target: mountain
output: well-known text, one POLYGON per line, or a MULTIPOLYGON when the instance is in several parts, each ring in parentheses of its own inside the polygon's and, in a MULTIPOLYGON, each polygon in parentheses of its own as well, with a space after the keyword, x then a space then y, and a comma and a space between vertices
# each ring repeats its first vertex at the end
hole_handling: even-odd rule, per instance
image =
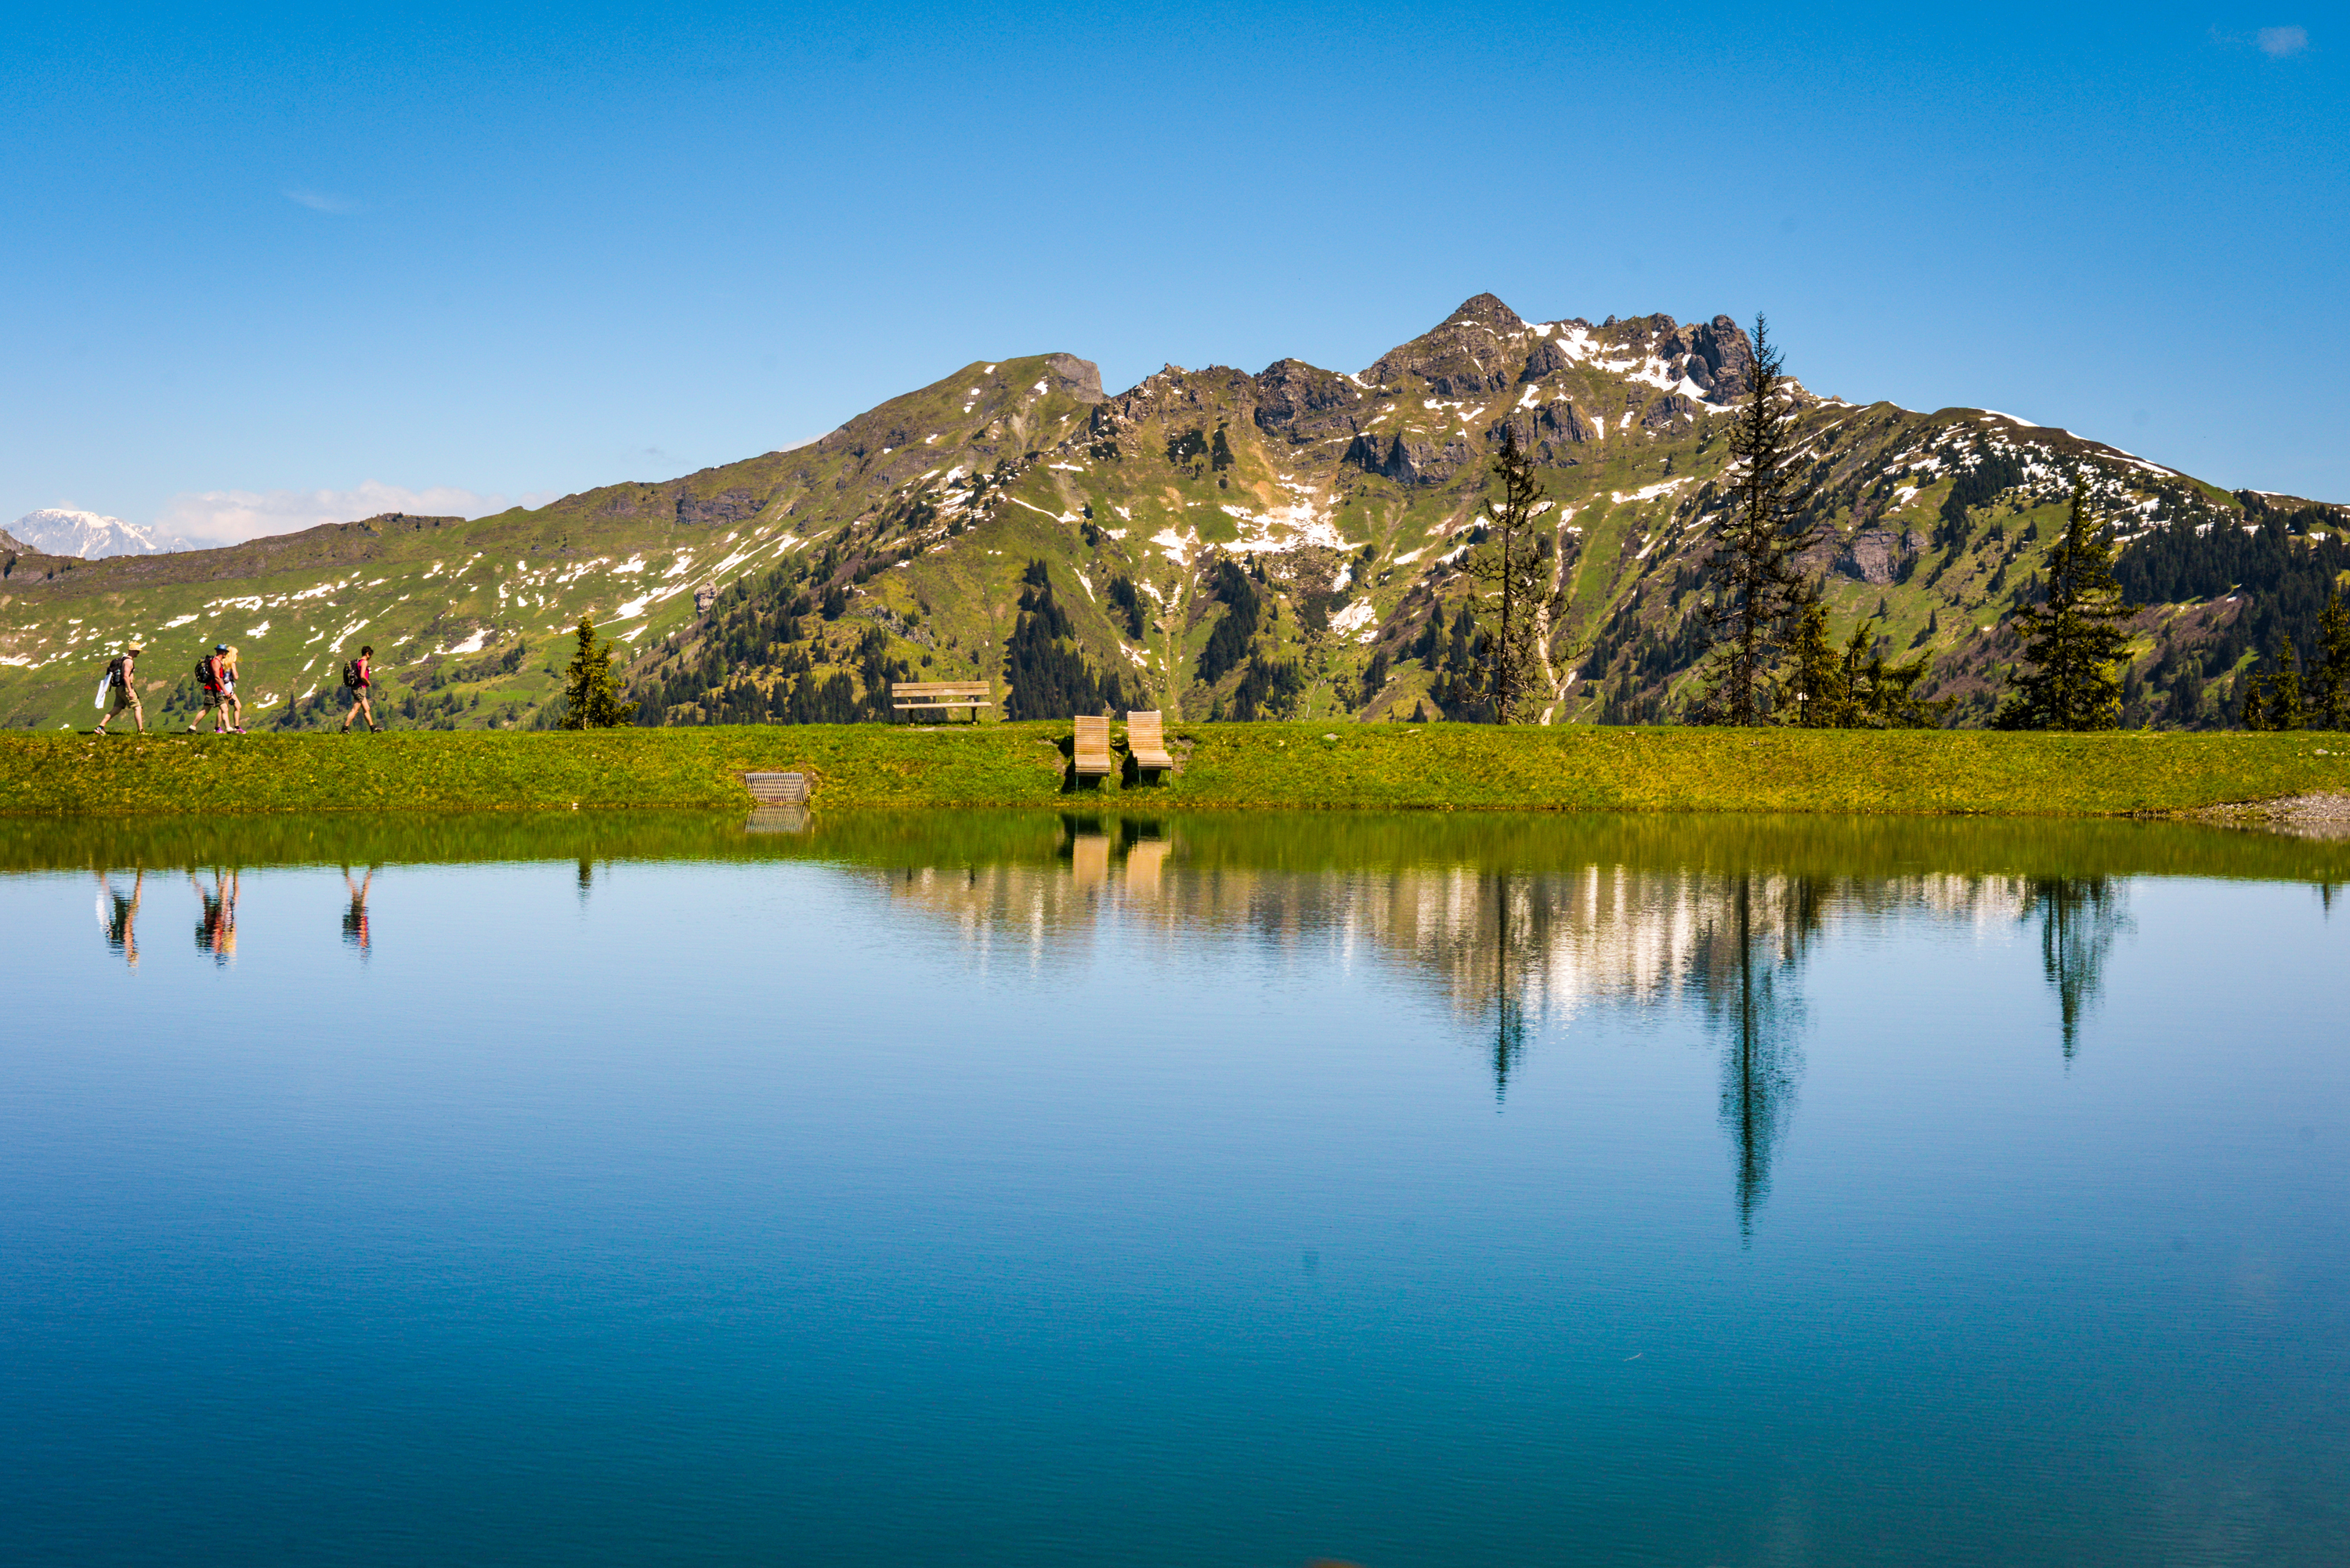
POLYGON ((92 559, 128 554, 152 554, 192 547, 185 539, 162 537, 120 519, 85 511, 44 509, 26 514, 10 529, 22 545, 50 554, 92 559))
MULTIPOLYGON (((392 514, 213 549, 75 563, 26 556, 0 582, 0 724, 64 723, 105 651, 133 633, 151 639, 158 680, 168 685, 213 639, 239 644, 260 722, 297 728, 332 722, 338 661, 371 641, 403 722, 447 725, 543 723, 577 618, 589 612, 619 639, 644 722, 780 722, 885 717, 889 679, 988 679, 1013 716, 1128 703, 1193 719, 1285 714, 1373 719, 1473 713, 1463 572, 1505 429, 1542 463, 1566 609, 1549 639, 1550 722, 1664 720, 1687 702, 1702 643, 1693 614, 1750 344, 1729 317, 1685 325, 1666 317, 1529 323, 1487 295, 1356 373, 1283 359, 1261 371, 1170 367, 1112 396, 1091 363, 1063 353, 976 363, 864 413, 818 441, 669 481, 619 483, 474 521, 392 514)), ((1924 694, 1953 699, 1958 722, 1987 718, 2017 650, 2008 618, 2031 596, 2076 474, 2124 542, 2119 572, 2135 600, 2130 722, 2209 725, 2227 711, 2237 670, 2287 630, 2304 647, 2326 585, 2350 567, 2350 508, 2213 486, 2106 445, 1980 409, 1918 411, 1801 393, 1820 574, 1840 638, 1870 615, 1889 655, 1931 661, 1924 694)))

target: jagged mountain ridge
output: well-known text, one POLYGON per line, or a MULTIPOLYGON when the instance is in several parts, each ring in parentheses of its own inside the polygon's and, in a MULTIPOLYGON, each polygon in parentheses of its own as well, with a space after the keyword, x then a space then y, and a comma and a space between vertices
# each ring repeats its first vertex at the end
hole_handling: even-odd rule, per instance
MULTIPOLYGON (((1063 655, 1118 681, 1119 697, 1189 717, 1274 711, 1384 717, 1460 706, 1459 556, 1474 536, 1491 458, 1506 427, 1544 463, 1569 609, 1551 639, 1555 719, 1664 717, 1687 694, 1693 581, 1749 347, 1729 318, 1530 322, 1483 295, 1355 374, 1282 359, 1261 372, 1170 367, 1111 397, 1090 363, 1062 353, 976 364, 854 418, 816 442, 660 483, 619 483, 477 521, 386 517, 188 555, 116 558, 0 582, 0 722, 58 723, 100 649, 134 633, 196 649, 217 634, 244 647, 248 684, 277 722, 316 723, 336 659, 372 639, 410 722, 518 723, 542 713, 568 623, 590 610, 624 639, 646 718, 675 722, 869 715, 891 675, 1001 680, 1032 562, 1043 561, 1063 655)), ((2105 445, 1979 410, 1925 413, 1804 395, 1818 520, 1834 534, 1814 557, 1844 628, 1884 600, 1887 638, 1936 659, 1935 688, 1984 711, 2002 658, 2001 622, 2028 582, 2076 471, 2130 534, 2251 525, 2294 564, 2343 529, 2341 509, 2223 491, 2105 445)), ((2249 606, 2219 594, 2141 617, 2141 669, 2241 630, 2249 606)))

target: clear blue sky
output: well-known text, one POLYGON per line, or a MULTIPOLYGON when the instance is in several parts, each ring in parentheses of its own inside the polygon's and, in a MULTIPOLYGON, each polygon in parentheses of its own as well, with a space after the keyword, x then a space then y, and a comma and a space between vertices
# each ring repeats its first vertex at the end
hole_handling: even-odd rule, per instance
POLYGON ((2350 501, 2350 390, 2333 337, 2350 283, 2350 28, 2336 11, 1927 7, 1783 8, 1102 5, 1003 9, 436 9, 139 14, 16 7, 0 67, 0 519, 61 504, 145 521, 206 514, 192 495, 393 488, 517 497, 680 473, 798 441, 972 359, 1062 348, 1097 360, 1113 390, 1170 361, 1259 368, 1283 355, 1354 369, 1487 288, 1529 317, 1769 312, 1798 376, 1843 397, 1992 407, 2113 441, 2215 481, 2350 501))

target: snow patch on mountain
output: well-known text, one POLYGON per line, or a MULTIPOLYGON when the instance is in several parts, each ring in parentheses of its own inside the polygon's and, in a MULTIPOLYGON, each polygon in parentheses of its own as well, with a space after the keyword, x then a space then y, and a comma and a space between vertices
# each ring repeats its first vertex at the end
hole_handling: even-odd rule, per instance
POLYGON ((86 511, 51 508, 27 513, 6 530, 26 544, 46 554, 91 559, 130 554, 153 554, 192 548, 187 539, 163 535, 118 518, 86 511))

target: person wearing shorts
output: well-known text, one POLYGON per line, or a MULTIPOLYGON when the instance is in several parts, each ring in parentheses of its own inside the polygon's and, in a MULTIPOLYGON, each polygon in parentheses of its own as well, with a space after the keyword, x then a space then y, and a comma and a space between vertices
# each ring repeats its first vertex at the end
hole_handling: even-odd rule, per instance
POLYGON ((381 729, 372 712, 370 699, 372 646, 363 646, 357 659, 351 661, 347 679, 352 696, 352 705, 342 724, 342 732, 348 733, 353 720, 364 715, 371 732, 381 729))
POLYGON ((239 654, 235 647, 226 647, 217 654, 216 667, 220 683, 222 722, 233 726, 231 732, 244 734, 241 701, 236 694, 239 654))
POLYGON ((135 659, 143 650, 141 645, 133 643, 108 669, 113 700, 110 709, 97 722, 96 733, 104 734, 112 720, 127 710, 132 712, 138 732, 143 735, 143 711, 134 684, 135 659))
POLYGON ((228 653, 227 645, 221 644, 199 664, 199 709, 188 728, 187 733, 197 733, 199 725, 208 714, 214 717, 214 733, 225 732, 229 727, 228 701, 224 686, 224 656, 228 653))

